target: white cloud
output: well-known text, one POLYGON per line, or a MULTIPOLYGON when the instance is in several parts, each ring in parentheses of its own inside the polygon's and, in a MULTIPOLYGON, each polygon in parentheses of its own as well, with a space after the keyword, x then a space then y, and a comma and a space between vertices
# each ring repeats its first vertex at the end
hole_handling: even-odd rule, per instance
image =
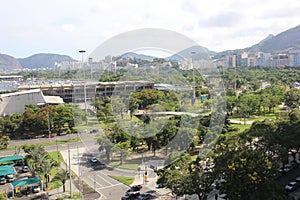
POLYGON ((63 31, 72 32, 76 30, 76 26, 72 24, 63 24, 62 23, 61 28, 63 31))
POLYGON ((67 54, 79 59, 78 49, 86 48, 87 52, 91 52, 100 44, 107 39, 122 32, 140 28, 164 28, 179 32, 196 41, 201 45, 205 46, 212 50, 220 51, 228 49, 243 48, 253 45, 266 37, 271 33, 276 34, 298 25, 300 16, 300 1, 289 0, 281 1, 268 0, 264 1, 216 0, 205 1, 193 0, 176 0, 172 1, 150 0, 113 0, 109 1, 103 0, 91 0, 87 1, 75 0, 71 1, 63 0, 42 1, 36 0, 12 0, 2 2, 0 9, 1 26, 0 51, 18 57, 23 57, 39 51, 44 52, 50 52, 67 54))

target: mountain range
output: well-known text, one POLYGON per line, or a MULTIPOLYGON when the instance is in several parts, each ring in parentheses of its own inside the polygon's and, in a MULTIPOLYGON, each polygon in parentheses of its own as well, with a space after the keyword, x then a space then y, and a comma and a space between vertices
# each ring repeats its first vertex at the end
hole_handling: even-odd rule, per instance
MULTIPOLYGON (((205 58, 209 56, 216 58, 226 55, 235 54, 241 53, 245 51, 260 51, 268 53, 284 51, 290 49, 296 48, 300 48, 300 25, 296 26, 296 27, 289 29, 274 36, 275 35, 270 34, 263 40, 253 46, 242 49, 228 50, 220 52, 215 52, 208 49, 204 47, 198 46, 194 46, 186 49, 176 54, 169 57, 169 59, 174 60, 181 60, 183 56, 185 58, 190 57, 195 60, 205 58)), ((76 60, 66 55, 52 54, 42 53, 33 55, 25 58, 21 58, 17 59, 12 56, 0 53, 0 71, 10 71, 18 69, 26 68, 30 69, 39 68, 54 68, 56 62, 69 61, 76 61, 76 60)), ((152 60, 153 57, 146 55, 139 54, 133 53, 125 53, 120 57, 129 57, 129 56, 147 60, 152 60)))

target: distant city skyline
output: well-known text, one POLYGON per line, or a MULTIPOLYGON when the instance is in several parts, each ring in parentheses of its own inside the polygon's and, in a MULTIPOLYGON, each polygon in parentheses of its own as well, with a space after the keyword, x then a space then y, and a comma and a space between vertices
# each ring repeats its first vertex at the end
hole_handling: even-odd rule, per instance
POLYGON ((277 1, 268 0, 264 1, 213 0, 209 1, 185 0, 164 1, 154 0, 150 1, 128 0, 124 1, 118 0, 107 1, 99 0, 82 1, 78 0, 71 1, 63 0, 44 1, 32 0, 13 0, 1 2, 0 13, 1 22, 0 53, 7 54, 19 58, 27 57, 37 53, 54 53, 72 56, 76 60, 81 60, 81 55, 78 51, 82 49, 86 50, 85 59, 99 45, 106 40, 120 33, 141 28, 162 28, 178 32, 194 40, 200 45, 217 52, 231 49, 246 48, 259 42, 271 34, 277 34, 300 24, 300 2, 295 0, 277 1))

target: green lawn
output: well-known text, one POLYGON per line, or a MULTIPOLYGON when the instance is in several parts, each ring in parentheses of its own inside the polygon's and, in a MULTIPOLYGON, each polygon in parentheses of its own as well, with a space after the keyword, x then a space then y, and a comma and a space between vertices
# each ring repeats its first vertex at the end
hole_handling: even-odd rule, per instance
MULTIPOLYGON (((50 157, 54 160, 57 161, 58 161, 58 163, 64 162, 63 158, 60 152, 59 151, 55 151, 53 152, 49 152, 50 157)), ((48 189, 53 189, 58 188, 63 185, 62 184, 61 182, 56 180, 57 181, 51 180, 49 184, 48 189)), ((56 167, 51 170, 51 179, 53 179, 57 173, 60 173, 58 172, 62 169, 60 167, 56 167)))
POLYGON ((234 128, 235 128, 239 129, 238 132, 242 132, 245 131, 245 130, 250 128, 251 126, 251 124, 244 124, 246 125, 242 124, 231 124, 230 126, 234 128))
POLYGON ((114 162, 110 162, 109 165, 115 167, 127 169, 136 170, 138 169, 139 165, 138 163, 124 163, 121 165, 120 166, 120 161, 112 161, 114 162))
POLYGON ((124 184, 129 186, 130 185, 133 183, 134 179, 133 177, 118 176, 108 175, 111 177, 117 180, 118 181, 123 183, 124 184))
POLYGON ((60 152, 58 151, 52 151, 54 152, 49 152, 50 157, 54 160, 59 163, 64 162, 64 161, 60 152))
MULTIPOLYGON (((278 115, 278 113, 270 113, 268 114, 256 116, 250 116, 252 117, 245 118, 245 121, 263 121, 265 119, 275 119, 278 115)), ((229 117, 229 119, 241 121, 244 121, 244 118, 238 117, 236 117, 232 116, 234 117, 229 117)))
MULTIPOLYGON (((38 144, 42 146, 47 146, 59 144, 64 144, 73 142, 77 142, 81 140, 80 139, 74 138, 73 139, 63 140, 59 140, 48 142, 43 142, 38 144)), ((14 150, 22 146, 10 146, 7 148, 0 151, 4 151, 9 150, 14 150)))

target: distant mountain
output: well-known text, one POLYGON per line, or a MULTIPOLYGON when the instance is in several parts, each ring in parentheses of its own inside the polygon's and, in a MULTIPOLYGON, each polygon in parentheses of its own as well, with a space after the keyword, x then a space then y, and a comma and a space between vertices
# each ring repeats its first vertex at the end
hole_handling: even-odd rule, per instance
POLYGON ((299 48, 300 46, 300 25, 299 25, 295 27, 287 30, 275 36, 270 37, 266 40, 262 42, 260 42, 259 49, 260 51, 265 52, 281 51, 286 50, 292 48, 299 48))
POLYGON ((284 51, 290 49, 296 48, 300 48, 300 25, 293 28, 289 29, 274 36, 274 35, 270 34, 264 39, 258 43, 250 47, 249 47, 242 49, 228 50, 220 52, 219 52, 213 57, 216 59, 221 57, 225 55, 229 55, 238 54, 245 52, 254 51, 254 52, 261 51, 266 53, 270 53, 278 51, 284 51))
POLYGON ((128 52, 121 55, 122 58, 128 58, 132 57, 130 58, 135 58, 143 60, 147 60, 152 61, 155 57, 149 55, 139 54, 131 52, 128 52))
POLYGON ((65 55, 53 54, 42 53, 40 54, 36 54, 26 58, 20 58, 18 59, 22 67, 25 68, 33 69, 34 68, 54 68, 56 62, 71 61, 77 61, 75 60, 69 56, 65 55))
POLYGON ((22 68, 18 60, 15 58, 11 56, 4 54, 0 54, 0 70, 3 71, 11 71, 13 70, 20 69, 22 68))
POLYGON ((216 52, 208 50, 206 47, 196 46, 192 46, 177 53, 169 57, 170 60, 178 61, 183 59, 184 58, 192 58, 193 60, 208 59, 216 54, 216 52))
POLYGON ((258 43, 249 48, 249 50, 256 51, 263 51, 260 49, 264 47, 263 46, 267 43, 268 43, 268 41, 274 38, 274 35, 273 34, 269 34, 267 37, 258 43))

